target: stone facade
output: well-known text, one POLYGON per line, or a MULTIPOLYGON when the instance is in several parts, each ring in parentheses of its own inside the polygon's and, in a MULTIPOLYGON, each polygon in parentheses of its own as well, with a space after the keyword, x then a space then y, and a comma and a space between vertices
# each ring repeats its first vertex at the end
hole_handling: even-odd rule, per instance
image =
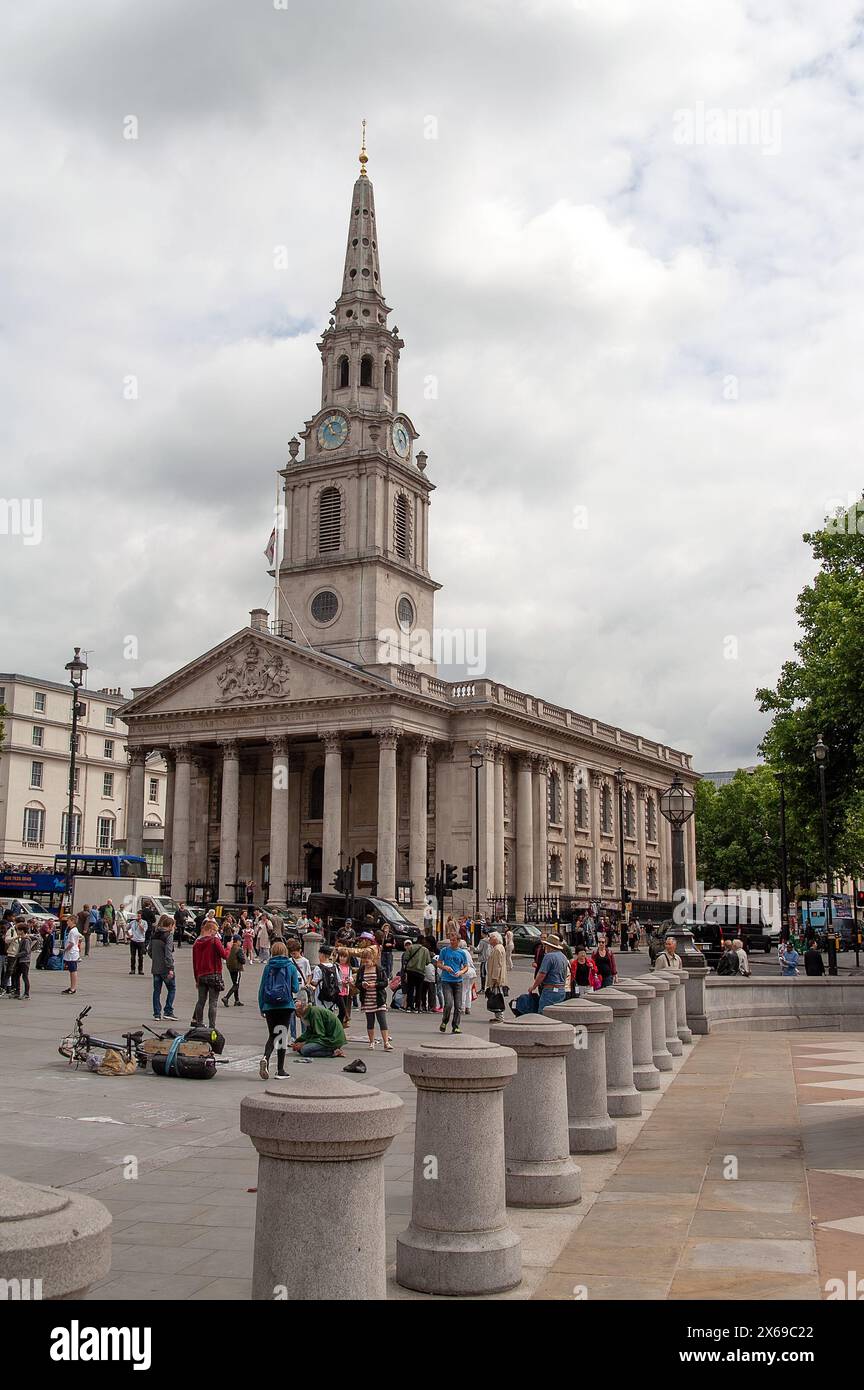
MULTIPOLYGON (((456 682, 439 679, 433 658, 435 582, 428 573, 429 483, 415 428, 398 403, 399 338, 381 291, 377 231, 371 185, 363 168, 353 189, 342 291, 322 340, 321 407, 307 423, 282 472, 285 504, 278 565, 279 624, 270 625, 266 610, 253 610, 248 626, 131 701, 123 710, 132 750, 160 750, 168 762, 167 834, 173 894, 185 897, 187 882, 218 877, 220 898, 233 900, 237 881, 267 885, 270 902, 283 903, 290 882, 329 883, 342 860, 358 859, 358 890, 394 898, 397 883, 413 883, 414 902, 422 900, 424 876, 442 860, 462 868, 475 862, 475 775, 469 755, 479 747, 479 899, 559 893, 616 905, 621 899, 615 770, 624 769, 625 885, 635 898, 671 898, 671 835, 659 811, 659 794, 676 773, 691 787, 695 779, 689 755, 483 677, 456 682)), ((696 879, 692 821, 684 836, 689 883, 696 879)))

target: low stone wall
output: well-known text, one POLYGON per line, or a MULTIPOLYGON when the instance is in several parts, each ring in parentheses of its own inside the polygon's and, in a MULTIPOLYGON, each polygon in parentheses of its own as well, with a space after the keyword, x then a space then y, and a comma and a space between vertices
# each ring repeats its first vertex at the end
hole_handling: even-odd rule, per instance
POLYGON ((815 977, 735 978, 710 975, 706 981, 706 1007, 711 1031, 776 1031, 810 1029, 827 1029, 841 1031, 864 1031, 864 977, 815 977))

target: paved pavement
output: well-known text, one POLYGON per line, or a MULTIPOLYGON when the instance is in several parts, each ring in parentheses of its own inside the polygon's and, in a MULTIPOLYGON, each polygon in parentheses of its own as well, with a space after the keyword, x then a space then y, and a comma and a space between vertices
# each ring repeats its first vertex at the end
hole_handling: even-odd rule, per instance
MULTIPOLYGON (((860 1034, 711 1035, 687 1051, 658 1093, 647 1093, 643 1117, 620 1122, 617 1153, 581 1159, 584 1201, 568 1211, 513 1212, 510 1217, 522 1236, 525 1278, 511 1297, 572 1298, 578 1285, 592 1298, 819 1297, 826 1279, 864 1268, 864 1042, 860 1034), (738 1178, 724 1178, 721 1166, 730 1154, 739 1160, 738 1178)), ((246 970, 245 1009, 220 1010, 231 1061, 207 1084, 138 1075, 108 1079, 70 1069, 55 1048, 79 1009, 90 1002, 93 1030, 107 1037, 150 1020, 150 976, 130 978, 125 949, 94 947, 82 966, 78 999, 61 996, 64 976, 34 972, 31 1003, 0 1002, 0 1171, 22 1179, 90 1192, 107 1205, 115 1217, 112 1270, 88 1296, 98 1299, 247 1299, 250 1292, 257 1156, 238 1126, 240 1099, 262 1085, 256 1073, 264 1032, 255 1002, 259 967, 246 970)), ((402 1095, 406 1123, 385 1157, 388 1255, 393 1260, 396 1236, 409 1220, 412 1178, 414 1090, 401 1068, 404 1045, 436 1035, 437 1018, 409 1017, 391 1014, 396 1052, 368 1052, 364 1032, 347 1049, 367 1061, 367 1081, 402 1095)), ((186 1021, 192 997, 190 949, 179 954, 178 1018, 186 1021)), ((482 1003, 465 1022, 465 1031, 486 1037, 488 1017, 482 1003)), ((643 973, 648 959, 640 952, 628 958, 628 973, 643 973)), ((514 992, 529 980, 527 961, 518 964, 514 992)), ((344 1062, 311 1063, 337 1071, 344 1062)), ((391 1283, 391 1297, 411 1296, 391 1283)))

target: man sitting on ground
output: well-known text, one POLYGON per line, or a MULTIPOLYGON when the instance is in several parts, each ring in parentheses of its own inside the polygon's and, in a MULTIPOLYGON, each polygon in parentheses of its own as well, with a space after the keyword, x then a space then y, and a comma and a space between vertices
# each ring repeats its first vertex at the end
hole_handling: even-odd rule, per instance
POLYGON ((338 1016, 322 1006, 308 1003, 302 993, 296 997, 295 1007, 296 1017, 304 1028, 303 1034, 292 1045, 292 1050, 307 1058, 328 1058, 344 1056, 343 1048, 347 1037, 338 1016))

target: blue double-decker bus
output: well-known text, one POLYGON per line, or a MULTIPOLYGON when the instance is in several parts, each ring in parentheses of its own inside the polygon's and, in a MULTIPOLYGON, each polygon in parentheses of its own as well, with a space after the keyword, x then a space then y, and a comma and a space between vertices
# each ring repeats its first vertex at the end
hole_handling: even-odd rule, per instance
MULTIPOLYGON (((80 875, 122 878, 149 877, 149 872, 145 858, 124 853, 106 853, 102 854, 77 852, 72 854, 70 862, 70 872, 72 876, 80 875)), ((55 854, 54 865, 54 875, 62 877, 65 883, 67 860, 65 853, 55 854)))

